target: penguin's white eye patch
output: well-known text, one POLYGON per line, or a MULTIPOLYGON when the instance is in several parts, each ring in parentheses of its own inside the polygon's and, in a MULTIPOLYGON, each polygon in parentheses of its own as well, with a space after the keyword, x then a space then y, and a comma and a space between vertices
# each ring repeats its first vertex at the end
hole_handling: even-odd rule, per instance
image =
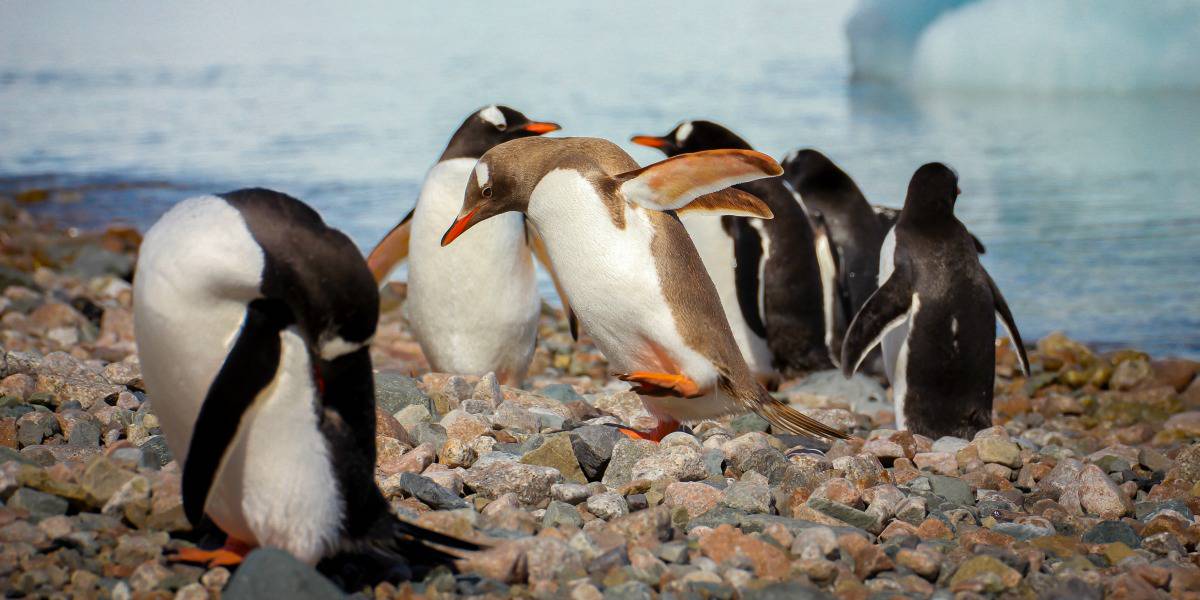
POLYGON ((677 144, 681 144, 689 137, 693 130, 693 126, 691 122, 685 122, 677 128, 675 137, 677 144))
POLYGON ((506 130, 507 126, 506 118, 496 105, 492 105, 483 109, 478 113, 480 118, 486 122, 490 123, 500 131, 506 130))
POLYGON ((482 189, 488 187, 488 183, 490 178, 490 172, 487 163, 481 161, 476 164, 475 171, 477 185, 482 189))

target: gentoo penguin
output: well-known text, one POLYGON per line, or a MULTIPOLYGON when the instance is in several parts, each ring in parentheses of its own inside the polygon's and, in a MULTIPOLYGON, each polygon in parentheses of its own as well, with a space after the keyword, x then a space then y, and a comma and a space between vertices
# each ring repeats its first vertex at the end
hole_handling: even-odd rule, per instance
POLYGON ((879 252, 886 231, 876 213, 851 178, 822 153, 812 149, 803 149, 789 154, 781 164, 784 170, 783 181, 792 191, 800 196, 805 206, 820 213, 828 227, 831 242, 838 260, 838 287, 845 302, 847 314, 853 316, 877 287, 879 252))
MULTIPOLYGON (((901 211, 894 208, 876 205, 873 209, 886 232, 879 251, 878 268, 876 288, 882 285, 891 275, 894 269, 895 237, 895 226, 901 211)), ((893 384, 896 380, 895 369, 901 347, 908 334, 908 325, 906 320, 892 329, 881 339, 879 357, 886 377, 893 384)), ((982 242, 974 235, 970 234, 978 254, 984 254, 986 250, 982 242)), ((867 358, 867 364, 871 363, 872 358, 867 358)), ((873 351, 870 356, 877 356, 873 351)))
MULTIPOLYGON (((804 209, 784 187, 779 178, 768 178, 742 184, 736 187, 760 198, 773 211, 774 219, 723 217, 719 231, 707 218, 689 219, 686 223, 704 257, 715 256, 721 260, 706 260, 705 264, 717 285, 738 338, 749 340, 741 346, 743 353, 760 373, 764 369, 761 344, 764 339, 771 354, 772 366, 787 376, 832 367, 831 343, 836 334, 833 295, 827 298, 821 279, 832 280, 833 272, 822 273, 813 226, 804 209), (734 318, 737 312, 727 298, 736 298, 742 317, 734 318), (732 279, 727 272, 733 263, 732 279)), ((684 153, 717 149, 753 149, 747 142, 726 128, 711 121, 683 121, 665 136, 636 135, 631 139, 634 143, 659 149, 669 157, 684 153)))
POLYGON ((980 262, 974 239, 952 212, 959 192, 957 175, 943 164, 931 163, 918 168, 910 182, 905 203, 896 226, 894 271, 859 311, 849 327, 843 348, 842 363, 845 376, 850 377, 870 351, 890 330, 907 322, 909 329, 899 351, 892 385, 898 428, 933 438, 949 435, 970 439, 977 430, 991 426, 995 363, 996 315, 1000 318, 1020 358, 1022 369, 1029 374, 1028 360, 1018 330, 1003 296, 980 262))
POLYGON ((755 197, 726 186, 780 173, 777 163, 763 154, 746 150, 720 150, 678 156, 643 168, 612 142, 593 138, 524 138, 497 146, 481 157, 466 191, 461 211, 441 241, 448 245, 475 225, 508 212, 524 213, 541 235, 573 310, 619 378, 631 382, 659 423, 656 429, 641 436, 655 440, 675 429, 678 423, 753 410, 782 430, 826 437, 844 437, 841 433, 806 416, 773 398, 754 378, 738 350, 714 286, 675 211, 731 214, 768 219, 772 212, 755 197))
POLYGON ((535 241, 528 239, 524 217, 514 213, 491 221, 453 248, 441 248, 438 243, 446 223, 455 217, 476 161, 490 148, 508 140, 544 134, 560 128, 554 123, 531 121, 524 114, 504 106, 490 105, 470 115, 454 134, 438 162, 430 169, 415 207, 371 252, 367 261, 377 281, 382 282, 398 262, 408 256, 408 294, 405 308, 412 331, 434 371, 476 375, 494 372, 503 383, 516 384, 523 380, 533 355, 541 303, 536 286, 536 272, 530 253, 535 241))
POLYGON ((372 368, 368 345, 376 329, 379 298, 370 272, 351 239, 326 225, 315 211, 294 198, 263 188, 184 200, 169 211, 144 236, 134 280, 135 333, 144 379, 172 453, 182 467, 183 506, 188 520, 197 524, 206 513, 231 539, 226 548, 215 552, 186 549, 180 559, 234 565, 251 546, 280 547, 309 565, 336 554, 357 553, 398 564, 448 561, 452 556, 426 542, 467 549, 475 546, 396 519, 375 483, 375 413, 372 368))

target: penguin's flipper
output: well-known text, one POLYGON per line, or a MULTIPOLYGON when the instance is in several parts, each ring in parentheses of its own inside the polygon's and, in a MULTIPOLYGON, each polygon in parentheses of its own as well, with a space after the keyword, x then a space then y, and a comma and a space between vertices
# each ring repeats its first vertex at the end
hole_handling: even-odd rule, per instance
MULTIPOLYGON (((781 174, 783 169, 769 156, 750 150, 723 149, 682 154, 639 169, 615 176, 619 191, 626 201, 653 210, 677 210, 705 195, 722 190, 730 186, 781 174)), ((763 208, 751 209, 745 205, 746 197, 741 195, 722 195, 705 200, 711 207, 707 212, 712 212, 720 205, 725 213, 759 216, 763 208)))
POLYGON ((543 240, 533 226, 526 219, 526 238, 532 250, 551 278, 562 305, 564 314, 567 319, 572 339, 578 342, 579 336, 579 328, 578 321, 554 268, 543 240))
POLYGON ((844 375, 849 379, 857 370, 872 348, 879 344, 887 333, 904 322, 913 302, 912 286, 905 270, 897 269, 881 287, 875 291, 855 316, 846 333, 842 349, 841 364, 844 375))
POLYGON ((969 234, 971 237, 978 253, 978 254, 982 255, 986 253, 986 249, 984 245, 978 237, 973 234, 969 234))
POLYGON ((759 231, 752 222, 746 219, 737 219, 722 216, 722 224, 726 232, 733 240, 735 289, 737 300, 743 317, 751 331, 763 338, 767 336, 762 312, 763 296, 763 283, 761 279, 764 256, 764 234, 759 231))
POLYGON ((703 195, 678 209, 676 213, 683 214, 687 213, 751 217, 766 219, 773 219, 773 213, 764 202, 754 195, 736 188, 726 188, 726 189, 703 195))
POLYGON ((377 284, 382 284, 393 269, 408 256, 411 233, 412 218, 415 211, 415 206, 397 225, 393 227, 375 247, 368 256, 367 263, 377 284))
POLYGON ((290 310, 279 301, 260 299, 248 304, 245 319, 236 341, 208 391, 194 426, 182 477, 182 492, 185 515, 193 525, 201 522, 208 496, 218 471, 237 434, 242 417, 255 401, 260 391, 269 385, 277 373, 281 354, 280 332, 293 320, 290 310))
POLYGON ((985 271, 993 297, 995 311, 1006 331, 1011 343, 1018 355, 1020 364, 1023 372, 1028 378, 1030 374, 1029 360, 1018 329, 1008 306, 998 287, 989 275, 985 271))

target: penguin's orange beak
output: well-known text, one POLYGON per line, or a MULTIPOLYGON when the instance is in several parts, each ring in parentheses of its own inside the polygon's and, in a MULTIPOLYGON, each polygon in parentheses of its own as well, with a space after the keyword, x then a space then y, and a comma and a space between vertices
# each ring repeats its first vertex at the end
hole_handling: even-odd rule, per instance
POLYGON ((465 215, 458 217, 455 221, 441 238, 441 246, 444 247, 448 245, 470 228, 474 224, 473 218, 479 210, 479 206, 470 211, 465 215))
POLYGON ((551 122, 530 122, 524 126, 524 130, 539 135, 555 131, 562 129, 558 124, 551 122))
POLYGON ((636 135, 631 138, 631 141, 637 144, 653 148, 664 148, 667 144, 667 140, 661 137, 645 135, 636 135))

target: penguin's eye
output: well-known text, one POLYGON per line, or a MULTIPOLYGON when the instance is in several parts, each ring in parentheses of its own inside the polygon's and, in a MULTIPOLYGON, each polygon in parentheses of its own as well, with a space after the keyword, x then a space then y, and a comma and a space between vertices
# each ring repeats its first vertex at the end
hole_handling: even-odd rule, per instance
POLYGON ((481 192, 482 196, 486 199, 490 199, 492 196, 492 190, 491 186, 487 186, 482 188, 481 192))
POLYGON ((498 123, 494 124, 497 129, 502 132, 506 130, 508 128, 507 127, 506 123, 498 123))

